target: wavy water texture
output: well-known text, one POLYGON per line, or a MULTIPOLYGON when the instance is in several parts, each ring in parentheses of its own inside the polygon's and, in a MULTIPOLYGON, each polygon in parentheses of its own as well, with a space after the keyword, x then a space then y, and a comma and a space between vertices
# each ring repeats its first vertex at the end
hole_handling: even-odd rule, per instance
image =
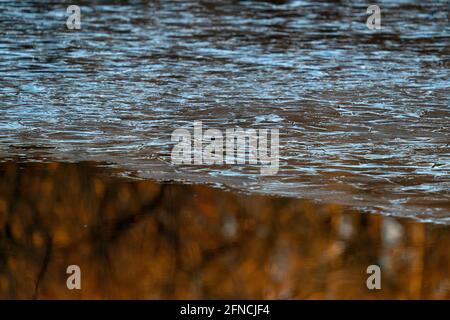
POLYGON ((406 216, 437 223, 450 223, 450 177, 449 38, 448 3, 444 1, 379 1, 382 17, 382 30, 370 30, 366 27, 367 3, 344 1, 179 1, 81 1, 81 30, 70 31, 66 27, 66 7, 72 3, 57 1, 1 1, 0 6, 0 153, 3 160, 19 156, 70 160, 105 160, 129 174, 143 178, 208 183, 252 193, 267 193, 351 205, 390 215, 406 216), (274 177, 260 177, 258 168, 246 166, 173 166, 170 162, 171 143, 170 134, 177 128, 192 128, 193 120, 202 120, 204 128, 280 128, 280 171, 274 177))

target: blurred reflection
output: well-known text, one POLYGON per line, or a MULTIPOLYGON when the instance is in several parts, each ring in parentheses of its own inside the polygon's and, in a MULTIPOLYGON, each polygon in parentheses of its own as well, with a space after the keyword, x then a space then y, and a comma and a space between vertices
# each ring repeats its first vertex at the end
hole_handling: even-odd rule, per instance
POLYGON ((244 195, 215 189, 206 186, 165 184, 122 178, 94 163, 26 163, 8 162, 0 165, 0 298, 14 299, 37 298, 103 299, 216 298, 286 298, 290 299, 375 298, 450 298, 450 281, 448 275, 450 259, 449 250, 450 230, 448 226, 419 223, 412 221, 358 213, 344 207, 332 205, 320 206, 311 202, 292 199, 244 195), (369 291, 366 287, 366 267, 372 264, 380 264, 382 272, 382 291, 369 291), (82 274, 82 290, 69 291, 66 287, 66 267, 72 264, 80 265, 82 274))

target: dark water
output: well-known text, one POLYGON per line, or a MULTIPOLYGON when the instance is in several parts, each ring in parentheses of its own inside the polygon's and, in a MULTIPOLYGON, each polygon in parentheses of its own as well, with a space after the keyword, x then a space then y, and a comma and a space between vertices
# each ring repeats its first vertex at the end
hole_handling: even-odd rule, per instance
POLYGON ((380 1, 382 30, 370 30, 365 26, 367 2, 333 1, 280 1, 276 4, 268 1, 81 1, 81 30, 69 31, 66 27, 66 4, 61 1, 1 1, 0 6, 0 158, 35 157, 73 161, 88 160, 107 161, 130 175, 146 178, 211 183, 248 192, 260 192, 351 205, 386 214, 413 217, 437 223, 450 223, 450 190, 449 26, 447 1, 380 1), (243 166, 221 167, 175 167, 170 164, 171 132, 180 127, 191 128, 193 120, 202 120, 205 128, 280 128, 280 172, 272 177, 259 177, 259 171, 243 166))
POLYGON ((0 164, 0 299, 7 299, 165 299, 279 299, 450 299, 450 251, 450 226, 417 222, 413 220, 361 213, 338 205, 319 205, 307 200, 239 194, 198 185, 160 184, 146 180, 132 180, 116 176, 92 163, 29 163, 8 162, 0 164), (366 287, 367 267, 375 264, 381 267, 381 290, 370 290, 366 287), (76 264, 81 270, 81 290, 67 290, 67 266, 76 264))

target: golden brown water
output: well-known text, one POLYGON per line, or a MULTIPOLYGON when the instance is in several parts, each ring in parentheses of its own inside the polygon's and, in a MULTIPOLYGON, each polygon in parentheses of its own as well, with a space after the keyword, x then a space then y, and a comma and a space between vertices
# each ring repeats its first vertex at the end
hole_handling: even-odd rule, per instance
POLYGON ((51 298, 97 299, 210 298, 287 298, 301 299, 364 298, 427 299, 450 298, 450 255, 448 247, 450 240, 450 226, 421 223, 410 220, 360 213, 339 205, 320 205, 296 199, 237 194, 199 185, 162 184, 120 177, 97 163, 33 163, 8 162, 0 164, 0 299, 51 298), (370 292, 366 287, 366 267, 373 264, 380 265, 382 272, 382 290, 370 292), (73 264, 80 265, 82 273, 82 290, 69 291, 66 287, 66 267, 73 264))

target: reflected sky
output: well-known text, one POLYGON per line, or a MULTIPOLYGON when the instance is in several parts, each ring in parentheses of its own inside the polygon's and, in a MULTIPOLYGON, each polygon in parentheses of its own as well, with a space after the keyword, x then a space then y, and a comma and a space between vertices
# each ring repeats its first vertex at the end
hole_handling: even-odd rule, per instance
POLYGON ((382 11, 382 29, 377 31, 366 28, 366 3, 351 1, 210 1, 184 0, 174 1, 80 1, 83 27, 78 31, 66 30, 66 5, 60 1, 26 1, 1 1, 0 78, 0 154, 2 159, 24 156, 76 161, 87 160, 108 161, 124 171, 142 178, 210 183, 247 192, 303 198, 355 206, 364 210, 448 224, 450 216, 449 40, 448 1, 378 1, 382 11), (202 120, 205 128, 279 128, 281 136, 280 171, 276 177, 261 178, 255 169, 244 166, 220 167, 174 167, 170 164, 171 132, 180 127, 191 128, 194 120, 202 120))

